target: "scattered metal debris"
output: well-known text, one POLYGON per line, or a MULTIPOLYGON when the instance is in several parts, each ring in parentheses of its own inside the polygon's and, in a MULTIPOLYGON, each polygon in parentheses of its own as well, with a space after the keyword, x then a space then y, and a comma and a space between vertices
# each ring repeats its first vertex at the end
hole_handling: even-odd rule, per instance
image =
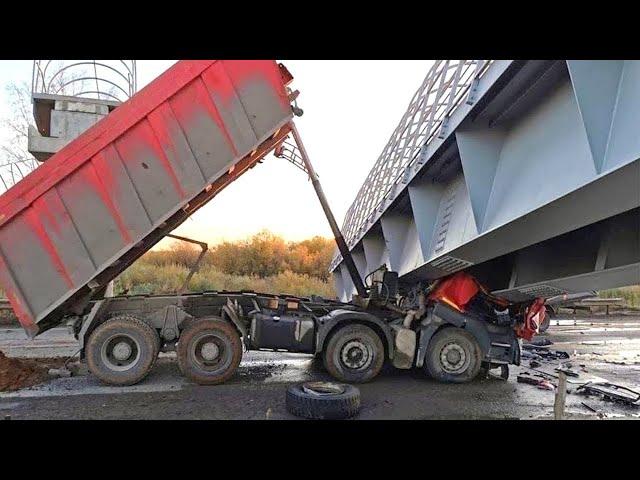
POLYGON ((556 388, 556 386, 547 380, 541 380, 536 386, 540 389, 554 391, 556 388))
POLYGON ((537 360, 556 360, 569 359, 570 357, 569 353, 559 350, 553 350, 549 349, 547 345, 523 344, 522 349, 522 358, 531 358, 537 360))
POLYGON ((526 372, 524 372, 517 376, 517 383, 523 383, 533 385, 541 389, 545 390, 549 390, 553 391, 557 387, 548 380, 541 378, 536 378, 530 375, 526 372))
POLYGON ((553 342, 547 338, 540 338, 531 341, 523 345, 524 349, 527 346, 532 346, 536 347, 552 345, 555 342, 553 342))
POLYGON ((578 387, 575 391, 588 395, 596 395, 601 396, 606 400, 633 406, 640 407, 640 393, 624 386, 614 384, 607 382, 589 382, 578 387))
POLYGON ((575 377, 579 377, 579 374, 571 369, 571 366, 564 366, 556 368, 555 367, 555 371, 564 373, 568 376, 575 377))

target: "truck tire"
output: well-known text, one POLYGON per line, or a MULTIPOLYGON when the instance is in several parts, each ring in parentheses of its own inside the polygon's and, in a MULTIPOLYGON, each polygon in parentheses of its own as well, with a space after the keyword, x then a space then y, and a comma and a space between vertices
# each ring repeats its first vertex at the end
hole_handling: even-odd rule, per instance
POLYGON ((383 344, 377 333, 368 326, 360 324, 350 324, 338 329, 331 336, 325 345, 323 359, 325 368, 334 378, 347 383, 362 383, 370 381, 378 375, 384 363, 385 353, 383 344))
POLYGON ((97 326, 90 335, 86 345, 86 358, 89 371, 99 379, 107 384, 124 386, 138 383, 150 372, 154 365, 159 352, 160 342, 158 334, 152 327, 141 320, 129 315, 121 315, 112 318, 97 326))
POLYGON ((352 385, 346 385, 327 382, 309 382, 304 384, 294 385, 288 388, 286 395, 286 408, 292 414, 301 418, 334 420, 350 418, 358 413, 360 409, 360 391, 352 385))
POLYGON ((432 338, 428 345, 423 368, 429 376, 436 380, 451 383, 464 383, 473 380, 480 371, 482 363, 482 352, 478 343, 472 334, 463 329, 455 327, 446 327, 436 333, 432 338))
POLYGON ((181 332, 177 346, 177 355, 179 368, 184 375, 191 380, 201 385, 213 385, 223 383, 231 377, 237 369, 242 357, 242 344, 240 336, 234 326, 216 317, 208 317, 194 322, 181 332))

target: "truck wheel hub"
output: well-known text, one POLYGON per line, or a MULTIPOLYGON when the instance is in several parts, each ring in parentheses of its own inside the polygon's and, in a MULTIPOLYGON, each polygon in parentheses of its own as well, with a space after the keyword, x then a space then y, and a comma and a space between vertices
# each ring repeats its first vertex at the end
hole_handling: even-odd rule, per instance
POLYGON ((359 341, 354 341, 349 342, 343 347, 341 357, 343 364, 352 369, 360 369, 366 367, 371 361, 371 353, 365 344, 359 341))
POLYGON ((209 361, 215 360, 219 354, 219 347, 215 343, 211 342, 206 342, 208 343, 204 343, 201 349, 201 354, 204 360, 209 361))
POLYGON ((445 345, 441 352, 440 358, 443 369, 449 373, 454 373, 458 372, 464 368, 467 362, 467 355, 464 349, 460 345, 453 343, 445 345))
POLYGON ((131 336, 124 334, 117 334, 112 336, 103 343, 101 347, 100 354, 103 364, 113 371, 126 371, 136 365, 141 356, 141 348, 137 340, 131 336))
POLYGON ((123 361, 129 358, 132 353, 132 348, 126 341, 122 341, 118 343, 113 347, 113 355, 116 360, 123 361))

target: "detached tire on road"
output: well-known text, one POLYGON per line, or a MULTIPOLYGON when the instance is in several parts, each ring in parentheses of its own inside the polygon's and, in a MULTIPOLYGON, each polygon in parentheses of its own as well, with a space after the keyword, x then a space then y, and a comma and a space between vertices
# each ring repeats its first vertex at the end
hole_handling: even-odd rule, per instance
POLYGON ((472 334, 463 329, 455 327, 446 327, 436 333, 429 343, 423 367, 427 374, 438 381, 452 383, 465 383, 474 379, 480 371, 482 364, 482 352, 478 343, 472 334))
POLYGON ((378 375, 384 363, 385 353, 383 344, 377 333, 368 326, 360 324, 351 324, 340 328, 333 333, 325 345, 323 359, 325 368, 335 378, 342 382, 349 383, 362 383, 370 381, 378 375))
POLYGON ((99 379, 107 384, 123 386, 137 384, 151 371, 158 355, 160 344, 159 335, 152 327, 139 319, 128 315, 121 315, 112 318, 97 326, 88 339, 86 346, 86 358, 89 371, 99 379))
POLYGON ((177 346, 177 355, 179 368, 186 377, 201 385, 213 385, 223 383, 231 377, 237 369, 242 357, 242 345, 240 336, 233 325, 216 317, 210 317, 195 321, 182 331, 177 346))
POLYGON ((304 384, 294 385, 288 388, 286 396, 286 408, 292 414, 299 417, 310 419, 333 420, 346 419, 352 417, 360 411, 360 390, 351 385, 328 382, 309 382, 304 384))

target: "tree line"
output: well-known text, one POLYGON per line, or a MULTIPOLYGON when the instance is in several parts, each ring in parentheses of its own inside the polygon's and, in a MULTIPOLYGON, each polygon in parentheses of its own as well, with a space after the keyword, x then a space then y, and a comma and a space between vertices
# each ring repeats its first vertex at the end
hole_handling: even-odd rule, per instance
MULTIPOLYGON (((286 272, 291 272, 327 281, 329 277, 328 268, 334 252, 335 244, 333 240, 318 236, 301 241, 286 241, 281 237, 269 231, 264 230, 246 239, 235 241, 226 241, 209 248, 200 265, 212 267, 226 274, 256 276, 262 278, 269 277, 286 272)), ((195 263, 200 252, 198 247, 188 243, 177 241, 168 249, 147 252, 139 261, 158 266, 176 265, 189 267, 195 263)))

